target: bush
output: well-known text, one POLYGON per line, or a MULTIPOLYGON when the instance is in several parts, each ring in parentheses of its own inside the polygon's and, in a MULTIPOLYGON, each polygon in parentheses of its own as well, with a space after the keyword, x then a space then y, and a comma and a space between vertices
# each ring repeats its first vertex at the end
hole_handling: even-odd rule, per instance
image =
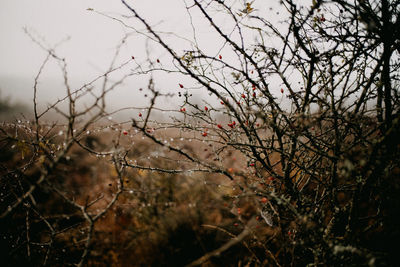
MULTIPOLYGON (((8 229, 1 236, 12 263, 99 265, 210 265, 299 266, 312 265, 353 266, 385 266, 395 263, 399 201, 399 140, 398 54, 399 34, 396 30, 399 23, 397 1, 312 1, 312 6, 302 6, 290 0, 281 1, 285 22, 278 27, 269 20, 269 15, 256 7, 258 1, 248 2, 243 6, 233 1, 194 1, 187 12, 199 12, 217 35, 215 42, 220 51, 210 53, 193 38, 183 53, 175 48, 128 3, 122 1, 132 16, 113 18, 127 26, 132 19, 146 27, 145 34, 168 53, 167 59, 138 63, 134 56, 74 92, 68 85, 66 63, 50 50, 44 65, 51 59, 59 62, 66 82, 67 95, 40 113, 34 98, 34 120, 3 124, 1 145, 8 157, 2 159, 2 229, 8 229), (129 76, 150 74, 148 89, 138 91, 150 97, 149 107, 140 111, 128 122, 114 121, 106 110, 105 97, 129 76), (176 93, 169 94, 157 89, 158 81, 155 72, 169 73, 176 82, 176 93), (51 110, 59 112, 64 118, 63 123, 45 125, 42 117, 51 110), (166 110, 155 103, 162 98, 178 100, 180 104, 173 110, 166 110), (113 73, 124 70, 128 63, 138 64, 137 68, 116 81, 110 78, 113 73), (199 88, 210 95, 201 102, 193 95, 199 88), (91 98, 93 104, 77 108, 84 95, 91 98), (91 87, 101 78, 104 86, 96 93, 91 87), (159 120, 160 111, 169 112, 169 119, 159 120), (270 45, 266 38, 274 38, 270 45), (250 33, 257 37, 249 40, 250 33)), ((35 81, 35 96, 42 67, 35 81)))

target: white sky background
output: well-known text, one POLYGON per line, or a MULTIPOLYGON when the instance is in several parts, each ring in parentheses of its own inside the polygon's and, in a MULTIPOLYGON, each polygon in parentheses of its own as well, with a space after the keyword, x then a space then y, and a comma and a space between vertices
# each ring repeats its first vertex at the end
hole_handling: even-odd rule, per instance
MULTIPOLYGON (((62 44, 56 51, 59 56, 67 59, 71 88, 78 88, 84 84, 107 70, 117 45, 129 30, 123 27, 118 23, 95 13, 85 10, 90 7, 97 11, 116 16, 123 14, 130 15, 129 11, 117 0, 0 0, 0 83, 1 97, 10 96, 13 101, 21 102, 31 105, 33 97, 33 82, 39 68, 47 54, 29 39, 22 29, 25 27, 37 36, 42 36, 49 47, 70 36, 70 40, 62 44)), ((157 23, 156 30, 173 32, 179 35, 192 38, 192 31, 183 0, 138 0, 129 1, 142 16, 153 25, 157 23)), ((39 99, 42 104, 48 103, 65 95, 61 73, 56 64, 50 64, 45 70, 40 84, 39 99)), ((145 103, 137 88, 146 87, 147 79, 137 77, 128 80, 124 87, 115 91, 109 99, 110 106, 132 106, 145 103)), ((139 63, 146 58, 144 38, 139 35, 133 35, 122 50, 119 62, 125 61, 133 54, 139 63)), ((213 37, 212 31, 200 14, 195 14, 196 29, 202 48, 208 48, 217 52, 220 48, 213 37)), ((163 76, 162 84, 156 84, 162 90, 169 90, 176 87, 178 81, 168 76, 163 76)), ((166 57, 166 52, 152 43, 151 55, 154 59, 166 57)), ((263 12, 269 12, 268 7, 272 5, 276 7, 278 0, 271 0, 266 6, 262 6, 263 12)), ((179 49, 182 43, 178 38, 171 38, 171 44, 179 49)), ((140 29, 144 29, 141 25, 132 21, 132 25, 140 29)), ((254 6, 261 2, 256 0, 254 6)))
MULTIPOLYGON (((108 14, 129 14, 120 1, 100 0, 73 0, 69 1, 57 0, 1 0, 0 5, 0 32, 2 41, 0 43, 0 88, 2 88, 2 96, 10 96, 15 100, 30 104, 33 97, 32 85, 35 76, 46 55, 23 31, 24 27, 44 38, 49 47, 70 36, 70 40, 61 45, 56 51, 59 56, 66 58, 72 87, 78 87, 83 83, 88 81, 107 70, 114 53, 116 46, 127 31, 121 25, 85 9, 90 7, 108 14)), ((49 101, 65 94, 59 68, 54 64, 46 68, 41 83, 41 101, 49 101)), ((179 26, 179 19, 173 16, 173 11, 182 6, 182 2, 178 0, 160 1, 143 1, 137 7, 145 13, 150 13, 151 4, 157 3, 157 10, 162 11, 150 16, 150 20, 164 20, 175 27, 179 26)), ((143 43, 126 48, 123 52, 128 59, 130 51, 140 60, 139 54, 144 54, 143 43)), ((123 95, 120 99, 126 99, 123 95)))

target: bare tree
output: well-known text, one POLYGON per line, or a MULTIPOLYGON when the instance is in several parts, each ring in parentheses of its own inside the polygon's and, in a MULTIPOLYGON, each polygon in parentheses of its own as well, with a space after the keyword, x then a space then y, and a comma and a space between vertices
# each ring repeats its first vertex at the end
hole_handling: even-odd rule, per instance
MULTIPOLYGON (((312 1, 308 7, 292 1, 281 1, 281 10, 286 13, 284 23, 277 25, 268 20, 268 10, 255 11, 255 2, 245 2, 243 6, 234 1, 191 1, 186 5, 188 13, 200 12, 221 40, 220 53, 208 54, 197 41, 195 34, 188 49, 182 53, 174 49, 159 32, 136 11, 134 3, 122 0, 133 16, 145 26, 148 34, 168 52, 174 64, 173 70, 192 79, 191 86, 178 84, 185 98, 180 109, 185 118, 176 118, 170 126, 198 134, 196 138, 206 140, 215 150, 214 162, 202 160, 200 154, 195 151, 190 152, 168 145, 170 149, 191 161, 215 172, 222 173, 240 188, 240 196, 266 197, 270 201, 263 215, 268 214, 268 223, 280 228, 282 241, 279 260, 282 265, 339 263, 349 259, 354 264, 371 264, 392 254, 398 234, 388 225, 397 224, 395 210, 399 205, 396 182, 398 175, 399 100, 398 96, 399 40, 399 1, 312 1), (247 166, 239 165, 234 172, 228 169, 222 159, 225 151, 230 148, 240 153, 247 166), (217 101, 201 105, 193 103, 189 92, 198 88, 212 95, 217 101), (223 116, 229 120, 227 124, 222 120, 223 116), (227 24, 217 24, 220 20, 227 24)), ((166 146, 152 134, 146 132, 147 120, 141 124, 133 120, 133 125, 156 143, 166 146)))
MULTIPOLYGON (((22 160, 18 164, 2 163, 2 195, 1 213, 2 223, 8 227, 17 220, 16 237, 4 236, 16 247, 7 252, 30 258, 33 250, 44 258, 35 264, 54 264, 67 261, 76 265, 90 264, 95 255, 94 244, 101 244, 101 230, 96 230, 100 220, 111 214, 123 220, 124 204, 132 210, 127 224, 140 225, 144 230, 132 230, 131 240, 122 246, 121 250, 143 241, 142 234, 152 234, 172 216, 182 217, 181 204, 199 198, 189 208, 196 207, 199 228, 225 235, 216 248, 202 245, 202 250, 180 260, 176 265, 198 265, 228 262, 227 253, 241 245, 244 249, 226 265, 253 264, 257 266, 332 265, 388 265, 394 262, 399 234, 397 213, 400 207, 399 190, 399 81, 400 21, 398 1, 381 0, 331 1, 315 0, 302 4, 289 0, 280 1, 278 5, 269 7, 256 1, 248 2, 209 0, 184 1, 193 31, 192 40, 175 35, 187 46, 183 51, 168 41, 171 36, 161 32, 136 10, 135 3, 122 0, 130 15, 113 16, 89 9, 124 26, 126 30, 141 34, 155 45, 162 47, 167 54, 163 59, 155 59, 149 49, 145 62, 138 62, 135 55, 118 65, 120 46, 129 45, 129 33, 117 48, 116 56, 107 72, 77 90, 70 89, 66 61, 56 55, 55 49, 44 48, 49 53, 35 79, 34 119, 28 123, 3 124, 1 143, 5 151, 17 151, 22 160), (139 91, 150 98, 148 107, 131 107, 136 113, 129 122, 115 122, 106 108, 106 94, 120 86, 126 77, 145 76, 149 78, 147 88, 139 91), (83 151, 107 165, 107 170, 113 169, 112 174, 104 178, 99 174, 88 188, 98 186, 97 190, 74 194, 68 172, 79 159, 78 151, 83 151), (40 74, 49 60, 58 62, 63 75, 67 96, 39 112, 36 95, 40 74), (193 17, 200 14, 216 37, 214 50, 201 46, 193 17), (164 93, 158 72, 166 73, 176 81, 176 93, 164 93), (64 123, 45 125, 42 116, 53 109, 64 117, 64 123), (210 225, 210 215, 204 216, 208 203, 214 203, 222 216, 210 225), (183 177, 187 192, 174 195, 172 180, 183 177), (157 104, 160 98, 178 102, 177 106, 170 111, 157 104), (65 206, 58 214, 49 210, 49 200, 63 202, 65 206), (84 96, 92 98, 92 104, 80 109, 77 104, 84 96), (108 78, 115 72, 123 72, 122 77, 115 82, 108 78), (271 14, 278 12, 283 21, 274 23, 271 14), (67 219, 76 218, 69 223, 54 218, 55 214, 67 219), (199 181, 211 191, 201 191, 195 180, 199 181), (69 231, 76 240, 68 241, 63 234, 69 231), (58 259, 59 250, 67 250, 63 260, 58 259), (111 138, 112 142, 103 142, 99 133, 111 138), (200 102, 194 95, 199 90, 204 94, 200 102), (139 30, 133 26, 138 21, 146 30, 139 30), (38 228, 40 234, 32 235, 32 225, 38 228), (130 63, 135 67, 127 73, 123 71, 130 63), (133 144, 144 139, 145 148, 133 144), (158 119, 160 114, 168 114, 170 118, 158 119), (100 91, 93 90, 101 79, 100 91), (63 103, 69 103, 65 109, 59 107, 63 103), (140 176, 146 176, 149 181, 142 181, 140 176)), ((166 259, 161 257, 146 264, 166 264, 166 259)), ((79 180, 76 187, 88 187, 88 183, 79 180)))
MULTIPOLYGON (((108 151, 96 151, 92 145, 92 132, 101 129, 101 120, 109 115, 105 109, 105 97, 108 92, 115 89, 127 76, 112 82, 108 79, 112 73, 123 69, 132 59, 114 67, 114 60, 108 71, 75 90, 70 87, 66 60, 57 55, 56 48, 48 48, 29 32, 25 31, 33 41, 46 51, 47 55, 34 80, 33 117, 31 121, 24 119, 13 122, 3 122, 0 129, 2 150, 6 155, 2 160, 1 169, 1 198, 2 242, 8 245, 6 251, 1 252, 15 260, 6 264, 17 264, 52 265, 58 262, 75 263, 81 267, 87 259, 90 249, 95 225, 113 206, 124 189, 122 179, 124 168, 120 163, 123 156, 117 148, 119 144, 117 138, 113 144, 107 144, 108 151), (115 188, 109 192, 99 191, 83 195, 80 191, 92 185, 78 176, 79 162, 75 151, 78 147, 98 157, 107 157, 107 170, 114 169, 110 183, 115 183, 115 188), (46 66, 52 60, 59 64, 67 96, 41 109, 37 97, 40 79, 46 66), (70 232, 74 235, 73 249, 66 250, 68 246, 61 245, 67 240, 65 234, 70 232), (55 112, 61 116, 60 122, 47 123, 46 116, 54 117, 55 112), (60 254, 74 254, 76 249, 81 250, 81 255, 60 259, 60 254), (92 98, 89 105, 78 104, 83 98, 92 98), (94 91, 94 85, 102 80, 102 86, 99 92, 94 91), (79 188, 75 191, 70 184, 79 179, 79 188)), ((95 182, 102 182, 98 177, 93 177, 95 182)), ((118 46, 115 56, 120 52, 118 46)))

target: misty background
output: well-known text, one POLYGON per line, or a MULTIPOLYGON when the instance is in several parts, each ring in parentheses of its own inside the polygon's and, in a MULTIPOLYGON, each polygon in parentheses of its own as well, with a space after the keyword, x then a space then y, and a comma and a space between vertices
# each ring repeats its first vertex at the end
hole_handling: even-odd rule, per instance
MULTIPOLYGON (((56 49, 56 54, 67 61, 69 82, 72 89, 76 89, 107 71, 113 58, 116 48, 124 37, 129 33, 126 43, 122 47, 116 65, 134 56, 136 61, 122 70, 119 74, 128 73, 133 68, 145 63, 148 53, 152 61, 160 60, 161 64, 171 61, 166 52, 154 42, 146 42, 146 38, 142 33, 137 33, 109 17, 117 18, 124 16, 133 28, 144 32, 144 27, 134 19, 129 19, 130 13, 119 0, 73 0, 69 1, 55 0, 1 0, 0 5, 0 32, 1 36, 0 49, 0 100, 4 103, 22 110, 22 106, 26 106, 25 112, 32 111, 33 89, 34 79, 48 52, 34 43, 26 31, 48 48, 52 48, 58 43, 63 42, 56 49)), ((216 55, 223 52, 224 46, 222 41, 218 42, 217 36, 199 12, 193 9, 190 16, 185 7, 190 1, 178 0, 138 0, 128 2, 162 35, 173 48, 182 53, 187 45, 186 39, 193 39, 192 21, 196 28, 196 38, 203 51, 216 55)), ((138 90, 147 86, 149 76, 131 76, 107 97, 107 105, 112 109, 128 106, 145 107, 149 100, 138 90)), ((53 62, 45 68, 39 82, 38 100, 39 106, 43 107, 65 96, 66 92, 61 70, 57 63, 53 62)), ((156 73, 156 89, 165 92, 176 92, 178 82, 184 83, 189 79, 163 73, 156 73)), ((255 12, 272 12, 271 6, 277 7, 279 0, 261 4, 255 12)), ((162 105, 171 107, 180 104, 164 98, 162 105)), ((199 91, 199 98, 208 97, 199 91)), ((219 25, 225 25, 223 19, 219 25)), ((246 3, 237 2, 239 6, 246 3)), ((226 24, 228 29, 233 25, 226 24)), ((257 0, 254 4, 257 9, 257 0)))

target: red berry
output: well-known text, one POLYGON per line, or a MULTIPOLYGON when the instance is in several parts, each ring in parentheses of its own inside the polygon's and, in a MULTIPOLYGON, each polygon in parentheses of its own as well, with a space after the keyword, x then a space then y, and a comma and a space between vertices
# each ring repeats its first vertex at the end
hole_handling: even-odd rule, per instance
POLYGON ((251 163, 248 165, 252 166, 255 166, 255 163, 251 163))
POLYGON ((207 132, 203 132, 202 135, 202 136, 206 137, 207 136, 207 132))
POLYGON ((261 200, 262 203, 267 203, 268 201, 269 200, 265 197, 264 196, 261 200))
POLYGON ((123 132, 123 135, 127 135, 128 133, 125 129, 123 132))
POLYGON ((281 93, 284 93, 284 89, 282 87, 281 89, 281 93))
POLYGON ((161 60, 157 59, 157 63, 160 63, 160 61, 161 60))
POLYGON ((234 121, 231 123, 234 125, 236 125, 236 122, 234 121))
POLYGON ((181 108, 180 111, 182 112, 186 112, 186 109, 185 108, 181 108))
POLYGON ((240 216, 241 212, 241 208, 237 208, 237 212, 240 216))
POLYGON ((219 102, 222 104, 220 105, 224 105, 224 102, 223 101, 219 102))
POLYGON ((206 110, 204 111, 208 111, 208 107, 206 105, 204 109, 206 110))
POLYGON ((221 124, 218 124, 217 127, 221 129, 223 128, 221 124))
POLYGON ((142 113, 139 113, 139 117, 142 117, 142 113))
POLYGON ((234 226, 237 227, 240 225, 238 223, 234 223, 234 226))
POLYGON ((241 96, 242 98, 246 98, 245 94, 242 94, 241 96))
POLYGON ((256 97, 256 93, 254 91, 253 96, 254 97, 256 97))
POLYGON ((179 83, 180 88, 184 88, 184 86, 183 85, 179 83))
POLYGON ((222 56, 220 54, 219 57, 220 61, 222 58, 222 56))
POLYGON ((131 57, 133 61, 135 58, 134 56, 131 57))

